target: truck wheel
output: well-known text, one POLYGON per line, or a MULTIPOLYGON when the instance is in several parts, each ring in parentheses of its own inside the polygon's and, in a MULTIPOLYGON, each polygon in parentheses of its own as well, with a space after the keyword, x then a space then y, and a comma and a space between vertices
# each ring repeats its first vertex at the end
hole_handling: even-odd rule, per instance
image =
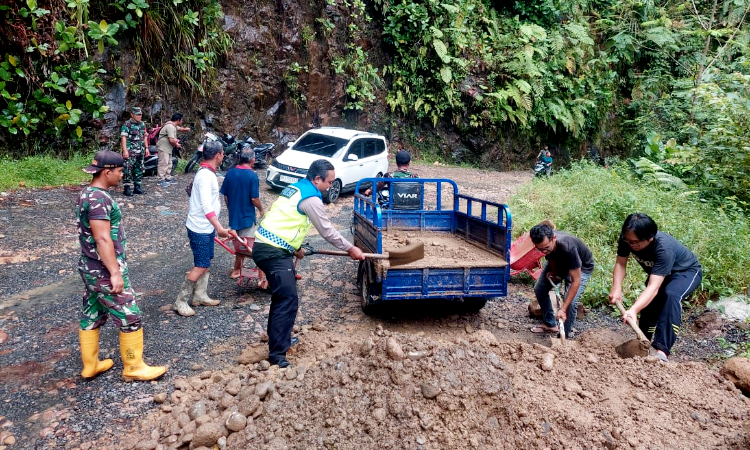
POLYGON ((379 303, 376 297, 380 297, 380 284, 371 282, 367 272, 368 268, 366 267, 367 261, 361 261, 358 277, 361 294, 361 301, 363 312, 368 315, 371 315, 375 313, 379 303))
POLYGON ((468 313, 475 313, 481 310, 485 306, 487 302, 487 298, 475 297, 467 297, 463 299, 463 310, 468 313))

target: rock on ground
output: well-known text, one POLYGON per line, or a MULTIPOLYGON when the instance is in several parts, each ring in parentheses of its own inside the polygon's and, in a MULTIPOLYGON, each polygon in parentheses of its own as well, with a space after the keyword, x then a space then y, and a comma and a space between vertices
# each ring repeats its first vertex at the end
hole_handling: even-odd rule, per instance
POLYGON ((750 359, 743 357, 734 357, 727 360, 721 369, 720 373, 737 387, 745 392, 745 393, 750 394, 750 359))

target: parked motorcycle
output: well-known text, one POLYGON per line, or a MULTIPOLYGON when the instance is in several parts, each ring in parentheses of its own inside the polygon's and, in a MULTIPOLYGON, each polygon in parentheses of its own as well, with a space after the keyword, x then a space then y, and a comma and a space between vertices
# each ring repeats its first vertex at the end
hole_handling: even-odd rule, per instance
MULTIPOLYGON (((144 159, 144 176, 155 176, 158 172, 158 147, 155 145, 149 145, 149 150, 150 156, 144 159)), ((172 164, 171 175, 174 175, 180 156, 180 149, 176 147, 173 147, 172 152, 172 164)), ((183 138, 180 139, 180 144, 183 145, 183 138)))
POLYGON ((224 133, 219 134, 210 132, 205 135, 204 142, 200 145, 184 170, 186 174, 198 168, 203 158, 203 145, 209 141, 217 141, 221 143, 224 148, 225 156, 219 170, 224 171, 229 170, 239 163, 239 153, 244 145, 251 145, 255 153, 255 161, 254 168, 264 168, 268 166, 272 158, 272 152, 275 147, 273 143, 258 144, 254 139, 248 136, 243 140, 237 141, 232 135, 224 133))
POLYGON ((255 153, 255 159, 254 168, 266 168, 270 164, 272 157, 272 152, 276 145, 272 143, 267 143, 261 144, 257 143, 254 139, 249 136, 245 138, 244 143, 252 146, 255 153))
POLYGON ((219 170, 224 171, 229 170, 239 162, 238 153, 239 144, 231 134, 221 133, 221 135, 211 132, 206 132, 204 141, 200 144, 184 169, 186 174, 198 169, 203 158, 203 148, 206 143, 211 141, 221 143, 225 155, 219 170))
POLYGON ((533 170, 536 177, 548 176, 552 175, 552 170, 551 163, 547 164, 541 161, 537 161, 535 165, 533 170))

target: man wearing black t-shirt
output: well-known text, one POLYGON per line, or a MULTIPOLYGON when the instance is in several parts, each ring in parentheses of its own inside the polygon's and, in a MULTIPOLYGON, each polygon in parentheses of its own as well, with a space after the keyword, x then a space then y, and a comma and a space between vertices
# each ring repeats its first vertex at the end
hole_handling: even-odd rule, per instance
POLYGON ((556 231, 545 221, 531 228, 530 235, 532 241, 537 249, 546 255, 547 262, 534 288, 536 297, 542 310, 543 318, 543 323, 530 329, 534 333, 558 333, 557 319, 564 320, 565 335, 569 337, 576 318, 577 302, 589 280, 594 268, 594 259, 591 251, 579 238, 562 232, 556 231), (564 279, 566 283, 563 305, 558 310, 556 316, 553 311, 549 294, 553 286, 552 281, 556 284, 564 279))
POLYGON ((610 303, 622 300, 622 284, 625 277, 628 258, 632 254, 648 276, 645 289, 623 316, 624 322, 628 317, 636 320, 640 312, 639 327, 650 340, 653 336, 652 345, 656 350, 656 356, 666 362, 669 355, 681 323, 681 301, 698 287, 702 280, 702 268, 696 257, 691 251, 669 234, 659 232, 656 224, 647 214, 635 213, 628 216, 623 225, 618 246, 616 264, 613 273, 613 285, 609 295, 610 303))

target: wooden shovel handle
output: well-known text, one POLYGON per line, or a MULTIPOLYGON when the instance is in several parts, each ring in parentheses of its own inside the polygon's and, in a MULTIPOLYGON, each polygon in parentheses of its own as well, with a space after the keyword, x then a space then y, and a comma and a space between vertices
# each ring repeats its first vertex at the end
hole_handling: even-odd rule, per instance
MULTIPOLYGON (((633 319, 629 318, 627 321, 628 325, 633 329, 637 336, 639 341, 641 342, 641 346, 645 348, 650 348, 650 340, 646 337, 633 319)), ((615 304, 623 316, 625 316, 626 311, 623 306, 621 300, 617 300, 615 304)))
MULTIPOLYGON (((549 296, 553 311, 553 313, 556 317, 558 309, 562 306, 562 300, 557 293, 556 290, 553 289, 549 291, 549 296)), ((558 328, 559 332, 560 340, 563 345, 565 344, 566 338, 564 325, 564 321, 561 319, 557 319, 558 328)), ((556 288, 558 285, 549 280, 553 285, 556 288)))
MULTIPOLYGON (((314 253, 327 255, 340 256, 349 256, 349 253, 344 251, 324 250, 315 250, 314 253)), ((366 258, 379 259, 388 259, 389 257, 388 253, 384 254, 368 253, 363 253, 366 258)))

